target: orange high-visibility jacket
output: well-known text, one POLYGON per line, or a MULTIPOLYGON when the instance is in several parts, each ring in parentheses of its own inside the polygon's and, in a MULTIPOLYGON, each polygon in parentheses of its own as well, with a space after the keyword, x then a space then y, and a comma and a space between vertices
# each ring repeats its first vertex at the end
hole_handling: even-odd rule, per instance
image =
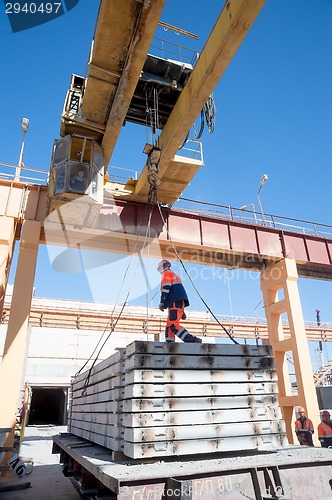
POLYGON ((179 276, 168 268, 162 273, 161 286, 161 298, 160 302, 164 304, 166 308, 170 307, 174 302, 180 301, 184 301, 184 306, 187 307, 189 306, 189 301, 185 289, 179 276))
POLYGON ((321 422, 318 426, 318 437, 332 437, 332 429, 329 425, 324 422, 321 422))
POLYGON ((308 432, 309 430, 313 435, 314 431, 314 427, 313 424, 311 420, 305 417, 302 421, 300 418, 295 421, 295 429, 296 433, 304 432, 308 432))

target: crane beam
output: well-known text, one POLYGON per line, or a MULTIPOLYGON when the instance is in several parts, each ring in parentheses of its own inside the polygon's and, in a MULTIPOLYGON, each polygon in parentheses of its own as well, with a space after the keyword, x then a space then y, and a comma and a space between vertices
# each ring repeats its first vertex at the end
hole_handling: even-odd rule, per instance
POLYGON ((92 44, 89 65, 89 73, 86 82, 82 104, 83 119, 71 116, 64 112, 62 117, 61 132, 62 136, 75 133, 89 134, 96 138, 103 146, 105 163, 107 165, 111 156, 116 143, 138 81, 162 11, 166 0, 143 1, 133 0, 102 0, 100 5, 94 38, 92 44))
MULTIPOLYGON (((151 2, 143 2, 141 9, 127 55, 125 63, 108 118, 102 144, 104 151, 105 166, 107 165, 114 149, 134 92, 156 29, 158 25, 159 20, 164 4, 166 0, 158 0, 151 2)), ((123 5, 123 0, 119 2, 123 5)))
MULTIPOLYGON (((162 180, 165 173, 195 120, 240 46, 264 4, 266 0, 228 0, 220 14, 218 19, 182 92, 177 101, 159 138, 159 145, 161 152, 158 177, 162 180)), ((145 166, 135 186, 135 196, 146 195, 148 191, 147 170, 145 166)), ((178 196, 183 192, 183 187, 179 191, 178 196)))

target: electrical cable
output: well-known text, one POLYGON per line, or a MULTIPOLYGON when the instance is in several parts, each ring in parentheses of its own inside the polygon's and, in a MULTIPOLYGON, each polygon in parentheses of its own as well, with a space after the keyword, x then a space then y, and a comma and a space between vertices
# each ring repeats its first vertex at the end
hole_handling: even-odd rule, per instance
POLYGON ((233 343, 239 345, 239 341, 238 343, 231 334, 220 322, 206 302, 200 294, 191 277, 187 271, 180 256, 177 251, 170 235, 164 218, 161 209, 160 203, 158 202, 157 204, 161 218, 167 233, 169 240, 180 263, 191 283, 197 294, 212 316, 221 327, 233 343))
POLYGON ((205 118, 209 133, 213 133, 215 128, 216 116, 216 107, 214 101, 213 94, 211 94, 204 105, 203 110, 204 110, 205 118))
POLYGON ((204 129, 204 110, 205 104, 204 106, 200 113, 201 120, 201 124, 200 129, 197 135, 195 125, 194 123, 193 127, 194 131, 194 135, 195 139, 200 139, 203 133, 204 129))
POLYGON ((188 140, 189 136, 189 132, 188 132, 180 147, 179 146, 179 150, 180 150, 184 147, 188 140))
MULTIPOLYGON (((193 124, 194 136, 196 140, 201 138, 204 130, 204 125, 206 121, 209 133, 213 133, 215 128, 216 114, 216 107, 214 102, 213 93, 208 98, 202 109, 200 113, 201 121, 200 129, 197 134, 195 124, 193 124), (204 120, 205 117, 205 122, 204 120)), ((184 146, 188 142, 189 132, 188 132, 179 149, 180 151, 184 146)))

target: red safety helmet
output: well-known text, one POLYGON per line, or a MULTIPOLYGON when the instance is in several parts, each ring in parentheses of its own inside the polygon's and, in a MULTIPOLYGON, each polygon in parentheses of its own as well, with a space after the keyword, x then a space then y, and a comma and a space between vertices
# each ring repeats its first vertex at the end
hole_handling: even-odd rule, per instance
POLYGON ((167 260, 164 260, 160 261, 157 267, 157 270, 161 273, 165 270, 170 268, 171 267, 171 263, 167 260))

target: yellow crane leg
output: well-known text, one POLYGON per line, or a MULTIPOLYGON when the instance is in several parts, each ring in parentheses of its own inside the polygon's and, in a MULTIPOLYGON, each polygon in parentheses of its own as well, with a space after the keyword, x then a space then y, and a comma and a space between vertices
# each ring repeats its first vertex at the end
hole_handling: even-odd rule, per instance
POLYGON ((8 277, 13 251, 15 240, 15 221, 13 217, 1 216, 0 219, 0 233, 1 237, 0 242, 0 316, 2 316, 6 287, 7 287, 8 277))
MULTIPOLYGON (((26 220, 23 225, 13 292, 11 309, 6 337, 4 346, 2 362, 0 366, 0 399, 1 403, 0 422, 0 428, 11 428, 12 431, 7 438, 5 446, 13 446, 16 416, 19 405, 20 392, 23 388, 28 344, 28 322, 30 313, 36 265, 41 229, 41 223, 37 221, 26 220)), ((1 464, 5 466, 11 454, 6 453, 1 464)))
POLYGON ((297 283, 298 275, 295 260, 285 258, 276 263, 268 265, 267 269, 261 273, 261 289, 263 293, 264 304, 267 321, 270 344, 273 348, 278 379, 279 397, 279 402, 286 427, 287 436, 290 443, 297 443, 294 430, 294 423, 295 419, 294 406, 304 406, 308 416, 314 424, 315 432, 313 439, 315 445, 320 445, 317 436, 317 427, 320 422, 318 403, 314 383, 312 366, 305 328, 299 292, 297 283), (286 353, 292 351, 297 388, 297 394, 293 395, 290 380, 286 353), (289 334, 285 336, 281 315, 287 313, 289 325, 289 334))

